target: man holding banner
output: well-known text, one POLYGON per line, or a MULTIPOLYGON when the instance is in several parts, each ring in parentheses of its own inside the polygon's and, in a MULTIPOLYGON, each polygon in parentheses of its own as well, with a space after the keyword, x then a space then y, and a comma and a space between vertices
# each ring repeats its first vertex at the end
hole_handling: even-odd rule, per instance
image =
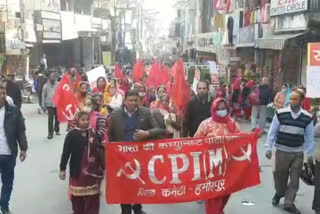
POLYGON ((303 166, 304 158, 304 148, 306 148, 308 155, 308 162, 313 163, 314 131, 312 116, 306 111, 301 108, 305 97, 304 93, 298 90, 294 90, 290 96, 290 107, 278 110, 269 129, 266 145, 267 150, 266 155, 267 159, 272 159, 272 149, 274 142, 276 148, 274 178, 276 193, 271 202, 274 206, 278 205, 281 198, 285 196, 284 209, 289 212, 296 214, 302 213, 295 207, 294 203, 299 187, 299 181, 303 166), (288 182, 289 175, 291 180, 288 182))
MULTIPOLYGON (((109 138, 110 142, 127 142, 144 141, 150 139, 158 138, 167 131, 159 128, 156 122, 152 116, 150 111, 146 108, 139 106, 139 94, 135 90, 131 90, 126 94, 124 102, 124 107, 120 109, 113 111, 110 118, 109 138)), ((133 210, 135 214, 142 214, 146 213, 142 210, 142 206, 139 204, 130 205, 132 204, 121 204, 122 214, 131 214, 132 210, 133 210)))

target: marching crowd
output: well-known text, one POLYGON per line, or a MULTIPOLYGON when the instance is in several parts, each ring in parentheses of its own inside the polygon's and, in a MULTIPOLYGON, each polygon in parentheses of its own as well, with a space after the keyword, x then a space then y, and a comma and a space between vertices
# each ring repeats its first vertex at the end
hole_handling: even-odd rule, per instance
MULTIPOLYGON (((300 213, 294 204, 304 163, 304 150, 308 154, 307 163, 313 165, 315 156, 315 171, 314 178, 315 192, 313 209, 320 214, 320 145, 320 126, 311 114, 311 101, 305 97, 305 90, 302 86, 290 89, 289 85, 284 85, 279 93, 274 98, 268 77, 262 78, 260 82, 252 79, 244 80, 240 74, 235 77, 229 90, 222 82, 213 95, 209 93, 209 81, 205 80, 198 82, 195 92, 187 83, 179 82, 180 86, 184 84, 184 91, 177 94, 177 83, 179 62, 170 76, 169 81, 155 84, 146 84, 146 73, 138 80, 134 75, 135 71, 130 74, 115 72, 115 77, 108 78, 102 77, 97 78, 96 87, 92 89, 86 79, 74 68, 70 68, 60 81, 67 81, 77 102, 78 113, 68 121, 68 132, 65 138, 60 164, 59 179, 66 180, 66 165, 70 164, 69 194, 74 214, 98 214, 100 205, 99 195, 104 174, 105 165, 104 148, 107 142, 138 142, 155 139, 191 137, 202 137, 241 132, 238 122, 241 117, 251 120, 252 130, 260 129, 263 136, 267 117, 267 106, 273 102, 276 110, 267 136, 266 147, 266 157, 272 159, 272 148, 276 147, 274 179, 276 192, 272 201, 272 205, 278 205, 281 198, 285 198, 284 209, 291 213, 300 213)), ((0 85, 0 167, 2 179, 2 189, 0 203, 2 214, 9 214, 9 202, 13 184, 13 172, 19 145, 21 162, 26 158, 27 143, 24 122, 18 103, 10 104, 5 100, 10 89, 0 85)), ((55 97, 59 85, 56 72, 51 72, 40 90, 40 106, 48 112, 48 140, 60 134, 58 113, 59 103, 55 97)), ((223 197, 207 200, 205 204, 207 214, 221 214, 231 195, 227 195, 223 197)), ((142 205, 121 204, 122 214, 143 214, 142 205)))

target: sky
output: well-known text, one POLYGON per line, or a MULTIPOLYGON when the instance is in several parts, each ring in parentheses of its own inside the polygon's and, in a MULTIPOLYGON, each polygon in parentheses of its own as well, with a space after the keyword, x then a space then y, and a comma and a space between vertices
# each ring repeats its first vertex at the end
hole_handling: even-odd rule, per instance
POLYGON ((158 23, 156 24, 160 25, 163 32, 160 32, 166 35, 168 35, 169 24, 175 19, 176 14, 175 10, 176 11, 173 7, 174 0, 143 0, 144 2, 144 9, 150 9, 155 10, 159 12, 158 19, 158 23))

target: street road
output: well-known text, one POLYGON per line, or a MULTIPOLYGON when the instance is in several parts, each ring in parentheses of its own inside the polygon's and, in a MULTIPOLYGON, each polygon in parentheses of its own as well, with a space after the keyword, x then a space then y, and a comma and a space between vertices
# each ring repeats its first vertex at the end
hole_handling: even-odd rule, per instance
MULTIPOLYGON (((29 144, 29 148, 27 160, 23 163, 17 162, 14 188, 10 207, 14 214, 72 214, 71 204, 68 199, 67 192, 68 181, 63 182, 58 179, 60 157, 64 140, 66 127, 62 126, 62 135, 57 137, 50 141, 46 139, 47 135, 47 115, 38 115, 36 112, 36 105, 26 103, 23 107, 23 112, 26 118, 27 133, 29 144)), ((267 160, 264 156, 264 150, 263 146, 265 137, 259 141, 259 153, 260 159, 262 184, 258 186, 232 195, 225 212, 227 214, 277 214, 286 213, 281 208, 274 208, 270 202, 274 194, 272 171, 273 161, 267 160), (250 202, 244 204, 241 202, 250 202)), ((144 209, 148 214, 204 214, 204 205, 196 202, 191 203, 168 205, 155 205, 145 206, 144 209)), ((313 188, 305 185, 301 182, 301 187, 297 197, 296 204, 303 214, 312 214, 313 188)), ((119 205, 106 205, 103 194, 101 197, 101 214, 121 214, 119 205)), ((249 123, 243 122, 241 125, 242 130, 250 130, 249 123)), ((239 178, 240 183, 242 178, 239 178)))

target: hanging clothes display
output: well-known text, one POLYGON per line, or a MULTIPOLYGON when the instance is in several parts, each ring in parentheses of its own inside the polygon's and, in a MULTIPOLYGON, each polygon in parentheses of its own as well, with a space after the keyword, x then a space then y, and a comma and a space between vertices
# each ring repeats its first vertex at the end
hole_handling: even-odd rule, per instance
POLYGON ((225 16, 222 14, 218 14, 218 13, 214 15, 214 27, 217 29, 221 29, 222 31, 224 30, 225 22, 225 16))
POLYGON ((228 34, 228 41, 230 46, 233 46, 233 34, 234 24, 234 20, 232 16, 229 16, 227 24, 228 34))

